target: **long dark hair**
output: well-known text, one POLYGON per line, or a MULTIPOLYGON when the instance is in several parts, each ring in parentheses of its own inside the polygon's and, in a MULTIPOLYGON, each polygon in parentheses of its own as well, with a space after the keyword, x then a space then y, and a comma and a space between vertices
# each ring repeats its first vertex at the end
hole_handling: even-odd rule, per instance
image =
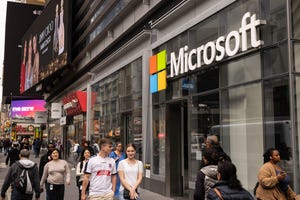
POLYGON ((87 147, 85 150, 84 148, 82 155, 81 153, 80 162, 80 172, 82 172, 83 164, 84 159, 85 161, 84 153, 85 151, 89 151, 91 156, 91 152, 87 147))
POLYGON ((238 181, 237 176, 236 172, 237 172, 236 168, 234 164, 228 161, 220 161, 218 164, 218 172, 219 172, 221 176, 221 180, 225 181, 227 182, 229 187, 233 189, 241 190, 243 189, 241 184, 239 180, 238 181))
POLYGON ((278 149, 272 148, 268 148, 270 149, 267 149, 263 155, 264 161, 264 163, 266 163, 270 161, 270 157, 272 156, 273 152, 277 150, 278 149))

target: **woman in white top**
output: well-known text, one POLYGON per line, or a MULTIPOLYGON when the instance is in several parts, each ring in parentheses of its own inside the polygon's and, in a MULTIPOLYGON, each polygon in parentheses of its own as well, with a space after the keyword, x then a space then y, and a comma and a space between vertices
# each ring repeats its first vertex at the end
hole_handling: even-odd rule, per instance
POLYGON ((80 162, 78 162, 76 169, 76 180, 77 186, 79 190, 79 199, 81 199, 82 182, 84 177, 84 173, 86 164, 88 161, 91 155, 91 153, 89 149, 85 149, 83 153, 83 155, 80 160, 80 162))
POLYGON ((140 161, 135 159, 136 149, 135 145, 131 143, 129 143, 126 148, 126 150, 127 158, 121 161, 120 162, 118 166, 118 173, 120 178, 121 184, 119 196, 119 200, 121 200, 125 199, 124 196, 124 188, 128 190, 129 190, 130 199, 136 200, 140 199, 139 195, 138 190, 137 190, 142 181, 143 173, 143 163, 140 161))

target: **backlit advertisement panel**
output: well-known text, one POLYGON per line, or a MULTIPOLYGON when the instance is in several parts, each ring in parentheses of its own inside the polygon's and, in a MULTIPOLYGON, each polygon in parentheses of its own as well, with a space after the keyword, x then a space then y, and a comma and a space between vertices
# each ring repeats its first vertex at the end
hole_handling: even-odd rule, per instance
POLYGON ((35 112, 37 112, 46 111, 45 107, 44 107, 46 103, 44 100, 13 100, 11 104, 11 118, 34 118, 35 112))
POLYGON ((68 47, 69 47, 67 35, 69 32, 67 24, 68 24, 68 15, 69 1, 65 0, 51 0, 38 18, 34 22, 25 34, 22 40, 22 58, 20 82, 20 91, 21 93, 27 90, 59 69, 67 65, 68 59, 68 47))

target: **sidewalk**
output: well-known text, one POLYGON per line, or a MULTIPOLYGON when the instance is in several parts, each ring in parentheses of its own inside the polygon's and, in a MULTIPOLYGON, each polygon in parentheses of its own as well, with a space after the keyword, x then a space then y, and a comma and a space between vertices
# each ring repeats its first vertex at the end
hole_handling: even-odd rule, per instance
MULTIPOLYGON (((63 199, 70 200, 77 200, 79 195, 78 190, 76 186, 75 175, 75 171, 71 171, 71 184, 65 186, 65 198, 63 199)), ((169 198, 147 190, 141 188, 140 190, 141 194, 141 199, 144 200, 174 200, 171 198, 169 198)), ((0 153, 0 186, 2 187, 3 182, 8 170, 8 166, 5 165, 5 161, 6 157, 3 153, 0 153)), ((30 159, 39 165, 39 158, 34 158, 34 154, 31 154, 30 159)), ((10 200, 10 189, 9 189, 6 194, 6 200, 10 200)), ((41 195, 41 200, 45 200, 45 193, 44 191, 41 195)))

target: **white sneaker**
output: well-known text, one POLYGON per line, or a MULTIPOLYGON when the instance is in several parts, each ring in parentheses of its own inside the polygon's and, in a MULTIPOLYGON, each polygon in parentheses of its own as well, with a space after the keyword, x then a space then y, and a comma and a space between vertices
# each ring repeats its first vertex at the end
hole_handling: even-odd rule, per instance
POLYGON ((70 169, 73 171, 76 169, 74 168, 70 169))

